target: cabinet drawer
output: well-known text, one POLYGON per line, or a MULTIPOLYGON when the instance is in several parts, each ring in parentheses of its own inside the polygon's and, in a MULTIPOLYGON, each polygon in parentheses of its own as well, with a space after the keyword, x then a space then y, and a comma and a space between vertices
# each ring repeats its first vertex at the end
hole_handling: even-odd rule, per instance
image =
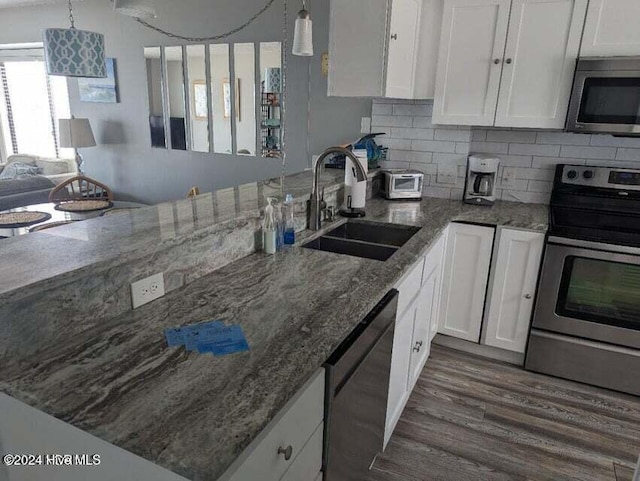
MULTIPOLYGON (((324 368, 318 372, 282 410, 276 417, 248 447, 220 479, 226 481, 253 481, 257 479, 264 481, 279 481, 288 469, 292 467, 303 448, 316 432, 317 427, 322 423, 324 415, 324 368), (292 455, 289 460, 285 460, 285 456, 277 451, 281 448, 285 451, 290 445, 292 449, 292 455)), ((322 439, 322 429, 320 435, 322 439)))
POLYGON ((418 293, 421 287, 424 262, 424 257, 421 257, 410 269, 408 273, 404 276, 402 280, 397 283, 396 288, 399 292, 397 312, 398 316, 402 315, 411 302, 418 293))
POLYGON ((317 426, 315 431, 311 438, 304 447, 302 451, 293 462, 291 466, 286 472, 280 481, 311 481, 321 471, 322 465, 323 443, 323 422, 317 426))

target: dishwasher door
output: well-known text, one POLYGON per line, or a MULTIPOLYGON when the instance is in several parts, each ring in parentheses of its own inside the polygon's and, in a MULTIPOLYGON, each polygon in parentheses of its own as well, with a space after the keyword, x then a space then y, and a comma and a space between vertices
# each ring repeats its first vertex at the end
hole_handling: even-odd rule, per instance
POLYGON ((325 438, 324 481, 359 481, 363 480, 376 457, 383 447, 393 341, 398 294, 397 290, 392 290, 385 297, 341 345, 325 364, 327 380, 327 412, 325 418, 325 438))

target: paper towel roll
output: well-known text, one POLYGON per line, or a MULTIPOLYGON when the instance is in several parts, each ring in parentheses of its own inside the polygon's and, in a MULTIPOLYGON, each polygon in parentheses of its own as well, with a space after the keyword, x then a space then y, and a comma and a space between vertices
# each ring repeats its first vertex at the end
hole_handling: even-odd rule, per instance
MULTIPOLYGON (((345 167, 345 197, 344 206, 361 209, 365 207, 366 202, 367 184, 367 180, 359 182, 357 180, 355 167, 352 160, 347 157, 345 167), (349 205, 349 196, 351 196, 351 205, 349 205)), ((368 166, 367 151, 364 149, 353 150, 353 153, 360 161, 365 171, 368 172, 368 166)))

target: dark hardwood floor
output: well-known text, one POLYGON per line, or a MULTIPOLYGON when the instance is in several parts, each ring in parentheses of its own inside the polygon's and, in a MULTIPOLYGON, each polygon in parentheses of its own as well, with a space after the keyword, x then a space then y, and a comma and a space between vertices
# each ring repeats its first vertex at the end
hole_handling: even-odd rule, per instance
POLYGON ((640 398, 528 372, 514 366, 434 345, 432 353, 385 452, 377 458, 368 481, 435 481, 530 480, 631 481, 640 450, 640 398))

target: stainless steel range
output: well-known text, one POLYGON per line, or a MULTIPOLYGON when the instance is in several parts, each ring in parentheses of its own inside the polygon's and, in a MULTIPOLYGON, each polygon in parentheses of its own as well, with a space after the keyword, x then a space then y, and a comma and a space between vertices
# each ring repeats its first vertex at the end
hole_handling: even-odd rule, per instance
POLYGON ((566 165, 558 165, 550 208, 551 226, 546 248, 525 365, 526 369, 633 394, 640 395, 640 170, 566 165))

